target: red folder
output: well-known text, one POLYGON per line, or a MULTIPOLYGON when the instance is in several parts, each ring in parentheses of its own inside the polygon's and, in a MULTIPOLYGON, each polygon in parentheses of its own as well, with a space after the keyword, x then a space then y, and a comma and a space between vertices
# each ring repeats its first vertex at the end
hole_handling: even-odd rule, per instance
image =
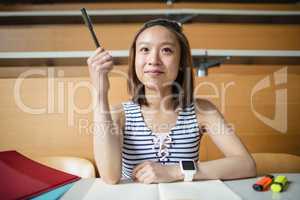
POLYGON ((3 200, 22 199, 26 199, 34 197, 39 195, 43 193, 80 179, 80 177, 63 172, 46 166, 30 159, 15 151, 5 151, 0 153, 0 198, 3 200))

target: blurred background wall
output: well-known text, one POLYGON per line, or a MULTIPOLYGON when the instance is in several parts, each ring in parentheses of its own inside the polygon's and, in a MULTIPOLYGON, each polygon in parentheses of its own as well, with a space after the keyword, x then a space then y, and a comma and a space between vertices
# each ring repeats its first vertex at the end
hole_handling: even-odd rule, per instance
MULTIPOLYGON (((66 155, 83 157, 93 160, 92 143, 92 113, 88 110, 91 100, 91 94, 86 85, 89 81, 87 66, 76 64, 66 66, 62 64, 49 61, 39 65, 31 65, 30 62, 9 64, 0 59, 0 89, 1 93, 0 104, 0 151, 14 149, 29 155, 66 155), (26 106, 35 110, 40 109, 40 114, 34 114, 21 108, 18 102, 20 98, 26 106), (29 70, 37 70, 23 80, 19 77, 29 70)), ((195 94, 202 98, 206 98, 216 104, 228 122, 232 124, 239 136, 251 153, 263 152, 284 153, 300 155, 300 109, 300 63, 283 63, 262 64, 249 62, 244 64, 223 64, 219 67, 209 69, 208 76, 200 77, 195 76, 195 94), (268 80, 270 84, 258 91, 254 91, 258 84, 262 86, 268 80)), ((290 23, 280 23, 224 22, 220 20, 213 22, 199 22, 195 21, 184 23, 183 28, 190 42, 192 49, 239 50, 277 50, 281 51, 290 50, 300 50, 300 24, 296 22, 290 23)), ((252 1, 218 1, 211 3, 204 1, 175 1, 168 4, 164 1, 129 1, 125 3, 121 1, 53 1, 4 1, 0 6, 0 13, 17 12, 79 11, 83 6, 89 11, 97 10, 132 9, 146 10, 153 9, 206 9, 272 11, 291 11, 300 12, 300 4, 294 1, 252 1)), ((5 15, 1 18, 0 31, 0 53, 28 52, 85 51, 93 51, 95 48, 89 32, 84 23, 43 23, 12 21, 6 20, 5 15)), ((94 23, 96 33, 103 46, 109 50, 128 50, 134 35, 143 22, 100 22, 94 23)), ((116 65, 114 71, 110 73, 111 87, 109 95, 110 104, 115 105, 130 98, 127 92, 126 81, 126 75, 127 64, 116 65)), ((204 137, 201 143, 201 160, 208 160, 223 157, 221 153, 208 137, 204 137)))

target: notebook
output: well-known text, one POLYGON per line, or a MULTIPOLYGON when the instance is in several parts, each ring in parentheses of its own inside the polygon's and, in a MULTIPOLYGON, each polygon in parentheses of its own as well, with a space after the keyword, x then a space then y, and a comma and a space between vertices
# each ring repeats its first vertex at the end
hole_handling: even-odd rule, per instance
POLYGON ((76 182, 73 182, 59 187, 55 189, 54 189, 32 198, 29 200, 57 200, 71 188, 75 183, 76 182))
POLYGON ((30 159, 19 153, 15 151, 5 151, 0 153, 0 192, 2 200, 19 199, 29 199, 58 188, 67 184, 71 183, 80 179, 80 177, 63 172, 46 166, 30 159))
POLYGON ((193 182, 182 182, 168 183, 150 184, 146 184, 131 182, 122 182, 119 184, 114 185, 110 185, 105 183, 100 179, 88 180, 84 180, 77 182, 72 189, 63 196, 61 200, 66 200, 73 199, 71 200, 81 199, 85 200, 104 199, 141 200, 212 200, 228 199, 233 200, 241 200, 241 198, 227 187, 222 181, 218 180, 201 181, 193 182), (80 193, 80 197, 77 195, 72 195, 73 191, 75 193, 80 193), (87 182, 81 184, 79 183, 83 181, 87 182), (89 186, 88 188, 85 186, 89 186))

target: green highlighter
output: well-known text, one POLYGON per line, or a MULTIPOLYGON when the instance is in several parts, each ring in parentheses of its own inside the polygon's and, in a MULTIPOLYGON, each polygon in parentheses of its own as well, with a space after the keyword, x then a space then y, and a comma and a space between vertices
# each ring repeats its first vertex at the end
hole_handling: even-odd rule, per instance
POLYGON ((287 189, 288 185, 288 181, 286 177, 287 176, 280 175, 276 177, 273 182, 271 186, 271 190, 274 192, 281 192, 287 189))

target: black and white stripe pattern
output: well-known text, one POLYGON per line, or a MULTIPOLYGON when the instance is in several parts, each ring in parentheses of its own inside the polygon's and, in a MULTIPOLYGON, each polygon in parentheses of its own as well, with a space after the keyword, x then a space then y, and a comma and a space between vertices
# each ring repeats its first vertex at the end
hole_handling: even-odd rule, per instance
POLYGON ((123 133, 122 162, 122 174, 123 178, 131 178, 133 168, 144 161, 148 160, 162 163, 163 164, 173 164, 178 162, 183 159, 192 159, 198 162, 199 154, 199 145, 201 137, 200 129, 199 128, 195 111, 194 104, 192 104, 183 110, 179 112, 175 126, 170 131, 169 135, 171 139, 171 143, 168 147, 168 155, 162 159, 161 154, 159 157, 158 147, 154 143, 156 135, 148 128, 143 118, 140 106, 131 101, 122 103, 125 113, 125 125, 123 133))

